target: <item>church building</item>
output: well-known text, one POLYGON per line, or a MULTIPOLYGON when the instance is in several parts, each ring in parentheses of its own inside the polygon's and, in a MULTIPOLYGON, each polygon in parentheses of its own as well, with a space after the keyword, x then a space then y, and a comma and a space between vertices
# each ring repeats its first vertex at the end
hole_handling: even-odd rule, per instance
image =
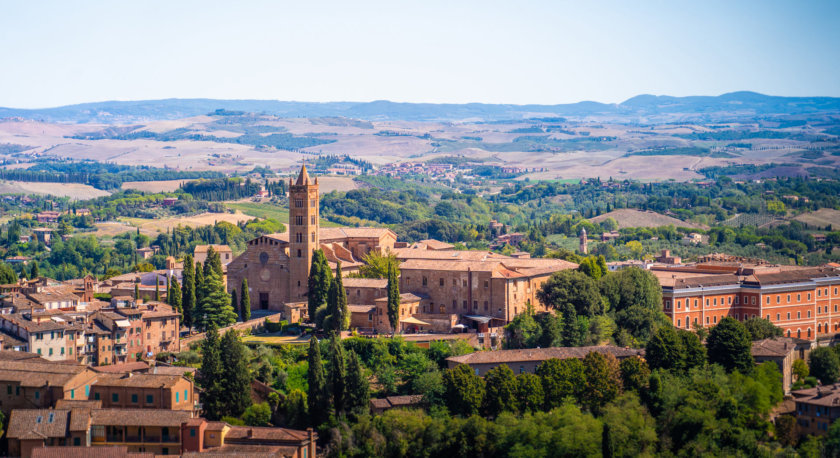
POLYGON ((314 251, 319 248, 323 250, 331 267, 335 269, 339 260, 344 274, 358 270, 364 256, 372 251, 383 253, 393 249, 397 234, 386 228, 357 227, 321 228, 319 210, 319 187, 317 178, 313 181, 310 177, 304 164, 296 181, 289 180, 289 219, 288 232, 264 235, 248 242, 247 250, 227 265, 228 285, 231 290, 236 289, 239 297, 242 280, 247 278, 252 309, 282 310, 282 305, 307 301, 307 288, 309 272, 314 251))

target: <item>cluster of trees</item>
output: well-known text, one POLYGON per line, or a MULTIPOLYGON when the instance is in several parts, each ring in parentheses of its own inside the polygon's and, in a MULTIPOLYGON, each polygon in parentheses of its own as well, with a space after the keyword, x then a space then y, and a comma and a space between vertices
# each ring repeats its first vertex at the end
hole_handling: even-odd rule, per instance
POLYGON ((233 330, 228 331, 220 338, 215 326, 211 324, 201 345, 202 358, 200 368, 197 373, 196 382, 202 389, 201 401, 203 406, 203 415, 210 420, 217 420, 227 417, 240 417, 252 406, 251 391, 251 385, 253 377, 249 367, 248 352, 237 331, 233 330))
POLYGON ((240 307, 227 292, 223 282, 223 272, 219 255, 211 246, 208 250, 206 259, 203 265, 198 262, 194 262, 192 255, 185 256, 184 260, 182 298, 180 303, 184 326, 206 330, 212 328, 221 328, 236 322, 238 314, 234 306, 240 307))
POLYGON ((329 331, 338 332, 349 329, 350 321, 350 315, 346 295, 346 291, 343 286, 340 260, 337 264, 334 278, 323 250, 317 249, 313 254, 308 281, 308 311, 317 327, 329 331))
POLYGON ((663 326, 648 343, 648 362, 635 356, 619 362, 610 355, 593 352, 582 359, 548 360, 541 364, 535 374, 516 374, 503 364, 478 377, 466 364, 443 371, 437 396, 427 397, 427 413, 419 410, 392 410, 380 415, 363 415, 353 419, 334 419, 321 429, 329 456, 463 456, 650 456, 658 454, 678 456, 733 456, 782 453, 788 456, 812 456, 811 451, 820 447, 812 441, 789 442, 784 427, 774 429, 768 418, 771 411, 782 399, 781 375, 775 363, 754 364, 749 355, 749 339, 744 346, 743 337, 750 335, 743 324, 734 320, 719 330, 712 330, 708 338, 715 343, 706 351, 695 334, 663 326), (740 365, 743 354, 750 358, 748 365, 740 365))
POLYGON ((40 162, 27 169, 0 169, 0 179, 14 181, 48 182, 65 183, 78 183, 87 184, 96 188, 105 190, 118 189, 125 182, 132 181, 187 180, 202 178, 214 178, 224 176, 220 172, 204 171, 182 171, 144 166, 133 166, 87 161, 80 162, 58 161, 54 159, 48 161, 40 162))
POLYGON ((627 268, 614 273, 607 273, 603 268, 603 259, 593 258, 581 264, 580 270, 566 270, 555 273, 536 293, 540 301, 553 309, 556 313, 542 314, 524 313, 516 317, 506 327, 506 344, 511 348, 531 348, 539 346, 572 346, 595 345, 611 341, 623 346, 643 346, 658 328, 668 325, 668 319, 661 311, 661 288, 658 281, 650 272, 636 268, 627 268))
POLYGON ((242 178, 235 177, 233 178, 222 178, 192 181, 184 183, 181 188, 184 192, 189 194, 198 199, 209 201, 218 201, 233 200, 255 196, 261 190, 262 185, 247 178, 243 180, 242 178))

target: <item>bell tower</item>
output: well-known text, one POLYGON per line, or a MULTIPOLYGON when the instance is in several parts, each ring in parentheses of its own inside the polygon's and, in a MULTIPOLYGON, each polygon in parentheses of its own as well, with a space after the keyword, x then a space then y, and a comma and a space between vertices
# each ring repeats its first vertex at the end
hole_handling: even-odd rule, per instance
POLYGON ((313 183, 304 164, 295 183, 290 178, 289 187, 289 269, 290 273, 289 292, 289 302, 300 302, 306 300, 308 287, 308 277, 314 250, 319 249, 319 190, 317 177, 313 183))

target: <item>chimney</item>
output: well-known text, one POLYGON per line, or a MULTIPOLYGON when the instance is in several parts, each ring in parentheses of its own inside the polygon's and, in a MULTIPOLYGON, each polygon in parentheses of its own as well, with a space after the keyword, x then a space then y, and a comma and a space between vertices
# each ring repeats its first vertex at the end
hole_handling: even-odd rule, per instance
POLYGON ((247 433, 247 437, 250 438, 254 437, 253 436, 253 428, 249 428, 247 433))

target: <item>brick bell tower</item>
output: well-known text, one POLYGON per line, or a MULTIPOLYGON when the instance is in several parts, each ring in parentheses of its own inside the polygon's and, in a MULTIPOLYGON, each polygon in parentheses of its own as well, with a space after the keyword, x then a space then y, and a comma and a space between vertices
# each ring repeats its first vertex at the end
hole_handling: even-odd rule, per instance
POLYGON ((307 296, 309 271, 314 251, 319 248, 319 191, 317 177, 313 183, 308 173, 304 163, 296 182, 289 181, 289 266, 290 273, 289 292, 289 302, 296 302, 305 301, 307 296))

